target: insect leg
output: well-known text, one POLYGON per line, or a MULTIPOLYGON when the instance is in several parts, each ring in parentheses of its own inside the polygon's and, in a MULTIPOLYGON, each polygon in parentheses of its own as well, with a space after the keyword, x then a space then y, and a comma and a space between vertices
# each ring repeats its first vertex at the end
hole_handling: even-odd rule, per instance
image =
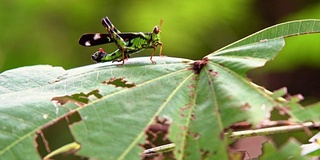
POLYGON ((124 63, 125 58, 127 58, 127 55, 126 57, 124 51, 128 49, 127 48, 125 41, 122 38, 122 37, 118 35, 118 31, 119 32, 114 26, 110 20, 109 20, 108 17, 104 18, 103 17, 102 22, 103 26, 105 27, 110 35, 111 38, 113 39, 119 50, 121 50, 122 56, 122 63, 121 65, 125 64, 124 63))
POLYGON ((156 62, 152 60, 152 58, 155 52, 156 48, 157 47, 154 47, 152 53, 150 57, 151 62, 154 64, 156 64, 156 62))
POLYGON ((160 41, 159 43, 160 47, 160 51, 159 56, 162 56, 162 49, 163 45, 160 41))
POLYGON ((114 32, 119 33, 121 33, 112 23, 108 17, 105 17, 102 21, 103 26, 105 26, 104 23, 106 23, 110 25, 108 26, 112 26, 112 27, 114 31, 114 32))
POLYGON ((152 58, 154 55, 156 49, 159 44, 160 48, 160 51, 159 56, 162 56, 162 50, 163 44, 160 42, 158 42, 158 45, 153 46, 153 50, 151 55, 150 58, 151 62, 154 64, 156 64, 156 62, 152 60, 152 58))
POLYGON ((120 50, 125 50, 127 47, 125 42, 122 38, 122 37, 118 35, 118 31, 111 22, 108 18, 108 17, 104 18, 103 17, 102 22, 103 26, 106 28, 110 36, 114 41, 117 46, 120 50))
MULTIPOLYGON (((118 66, 122 66, 124 63, 125 57, 124 50, 120 51, 122 52, 122 63, 117 65, 118 66)), ((118 60, 118 62, 119 62, 119 61, 118 60)))

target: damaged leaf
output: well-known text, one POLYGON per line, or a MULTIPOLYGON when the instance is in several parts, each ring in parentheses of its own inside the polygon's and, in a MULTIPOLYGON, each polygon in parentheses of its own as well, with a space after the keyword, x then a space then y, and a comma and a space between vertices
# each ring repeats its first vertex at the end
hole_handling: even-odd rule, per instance
MULTIPOLYGON (((168 57, 153 57, 157 64, 150 64, 149 57, 132 58, 123 66, 117 66, 111 63, 100 63, 67 70, 60 67, 44 66, 31 66, 7 71, 0 74, 0 159, 41 159, 50 152, 74 142, 80 145, 80 149, 72 154, 93 159, 142 159, 141 154, 145 149, 154 148, 163 145, 174 143, 175 148, 167 157, 178 159, 227 159, 232 156, 229 152, 229 145, 231 141, 228 136, 231 126, 240 122, 245 122, 246 126, 255 127, 269 117, 270 111, 276 108, 282 111, 296 122, 312 120, 318 120, 315 114, 308 118, 306 113, 317 111, 320 106, 316 105, 308 109, 301 108, 296 99, 288 101, 281 97, 283 92, 271 92, 262 89, 248 80, 245 75, 248 70, 262 66, 268 61, 274 58, 284 46, 284 37, 320 31, 320 20, 305 20, 282 24, 269 28, 215 52, 198 61, 168 57), (49 137, 45 130, 54 127, 54 123, 67 118, 69 114, 75 112, 80 116, 79 120, 71 124, 64 125, 65 131, 69 133, 69 141, 53 147, 49 137)), ((54 129, 58 132, 51 139, 65 142, 64 135, 58 135, 59 129, 54 129)), ((289 149, 284 148, 283 154, 293 148, 297 151, 297 145, 292 145, 289 149)), ((266 155, 271 157, 275 155, 266 155)))

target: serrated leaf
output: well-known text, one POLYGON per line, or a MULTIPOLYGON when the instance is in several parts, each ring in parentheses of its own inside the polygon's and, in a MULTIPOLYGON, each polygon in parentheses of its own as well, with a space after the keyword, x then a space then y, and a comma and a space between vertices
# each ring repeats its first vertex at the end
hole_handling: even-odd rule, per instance
POLYGON ((265 143, 263 146, 263 155, 258 158, 262 160, 277 159, 294 159, 301 160, 305 160, 309 159, 300 155, 301 151, 300 145, 299 144, 296 140, 292 139, 290 139, 290 140, 279 149, 278 149, 275 147, 269 142, 265 143))
POLYGON ((320 104, 319 102, 317 103, 306 106, 302 108, 302 107, 296 104, 289 104, 292 110, 291 113, 291 117, 296 121, 306 122, 307 121, 318 122, 320 121, 319 117, 320 109, 320 104))
POLYGON ((287 22, 275 25, 262 30, 244 38, 218 50, 218 51, 230 48, 234 48, 235 47, 258 42, 262 40, 265 40, 277 38, 282 38, 300 35, 314 33, 318 33, 320 32, 319 27, 320 29, 320 21, 317 19, 308 19, 304 20, 299 20, 287 22))

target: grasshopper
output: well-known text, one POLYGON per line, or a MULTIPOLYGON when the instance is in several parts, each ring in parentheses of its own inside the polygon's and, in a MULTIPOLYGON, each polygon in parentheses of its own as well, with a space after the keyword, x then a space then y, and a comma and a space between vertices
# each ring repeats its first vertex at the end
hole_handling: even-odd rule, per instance
POLYGON ((162 47, 163 45, 160 39, 161 39, 160 33, 161 31, 160 27, 161 27, 163 20, 160 20, 160 25, 154 27, 152 32, 140 32, 132 33, 134 32, 121 33, 111 22, 108 17, 102 18, 102 24, 108 32, 108 34, 94 33, 89 33, 83 34, 79 40, 79 44, 87 47, 92 46, 108 43, 114 42, 118 49, 110 54, 105 53, 101 47, 97 52, 92 55, 92 59, 97 62, 118 61, 118 62, 122 61, 122 66, 124 63, 124 61, 131 57, 129 55, 137 53, 145 49, 153 49, 150 59, 153 64, 157 63, 151 59, 152 58, 157 47, 160 46, 160 51, 159 55, 162 56, 162 47))

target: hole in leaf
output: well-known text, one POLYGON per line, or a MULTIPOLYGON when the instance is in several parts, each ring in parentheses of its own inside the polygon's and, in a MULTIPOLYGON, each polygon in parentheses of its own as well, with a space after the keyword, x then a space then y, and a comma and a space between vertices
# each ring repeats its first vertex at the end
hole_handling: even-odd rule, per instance
MULTIPOLYGON (((41 129, 37 130, 34 139, 34 144, 40 157, 42 159, 50 153, 58 149, 67 144, 69 144, 75 142, 75 141, 69 127, 71 125, 82 120, 78 112, 69 112, 69 114, 58 119, 50 122, 50 123, 42 127, 41 129)), ((82 157, 75 155, 76 150, 67 150, 65 153, 56 155, 52 157, 49 158, 52 159, 57 159, 61 160, 66 159, 87 159, 84 157, 82 157)))
MULTIPOLYGON (((159 146, 170 144, 172 143, 168 138, 168 131, 170 124, 168 123, 168 119, 164 118, 159 119, 161 118, 156 117, 155 120, 155 124, 150 125, 145 132, 147 139, 146 137, 146 142, 143 144, 139 144, 144 150, 152 148, 159 146)), ((174 159, 173 151, 169 151, 169 152, 160 153, 156 154, 148 154, 142 155, 142 159, 145 160, 167 159, 174 159)))
POLYGON ((99 99, 100 98, 102 98, 102 96, 99 92, 99 90, 94 90, 86 94, 82 92, 74 94, 70 96, 68 95, 59 97, 55 97, 50 100, 53 101, 57 101, 58 104, 63 105, 69 102, 71 102, 81 107, 85 105, 86 104, 88 104, 90 100, 89 101, 89 96, 93 95, 94 96, 99 99))
POLYGON ((109 85, 114 85, 116 87, 131 88, 135 86, 135 84, 133 83, 131 83, 125 80, 123 76, 122 78, 111 78, 108 80, 101 83, 103 83, 109 85))

